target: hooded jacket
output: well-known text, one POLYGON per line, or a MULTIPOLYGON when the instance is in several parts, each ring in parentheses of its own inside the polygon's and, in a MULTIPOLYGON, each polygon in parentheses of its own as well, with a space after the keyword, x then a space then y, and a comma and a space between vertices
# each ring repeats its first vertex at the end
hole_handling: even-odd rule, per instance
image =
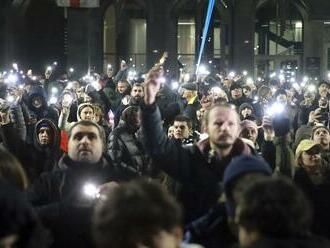
POLYGON ((41 119, 35 126, 33 137, 33 144, 26 143, 25 137, 22 137, 21 132, 16 126, 10 124, 8 125, 2 126, 2 130, 1 134, 6 148, 18 158, 26 172, 30 181, 33 182, 42 172, 51 171, 54 167, 60 155, 59 144, 59 133, 57 128, 51 120, 47 119, 41 119), (46 125, 50 128, 51 136, 51 141, 50 145, 45 146, 41 146, 38 140, 38 131, 42 125, 46 125))
POLYGON ((213 155, 210 146, 209 140, 204 140, 197 144, 189 147, 184 147, 179 143, 167 138, 162 128, 159 108, 155 105, 150 106, 142 106, 142 134, 144 145, 157 166, 158 166, 169 175, 182 184, 182 192, 180 197, 185 209, 187 221, 195 219, 206 213, 211 206, 215 205, 221 192, 221 187, 220 187, 225 169, 233 157, 244 154, 248 156, 251 152, 250 148, 241 140, 237 139, 233 146, 231 153, 226 157, 221 159, 213 155))
MULTIPOLYGON (((58 127, 62 130, 68 131, 75 122, 68 122, 68 118, 70 114, 69 111, 61 111, 61 112, 58 123, 58 127)), ((89 103, 83 103, 79 105, 77 109, 77 117, 78 123, 81 119, 80 115, 83 108, 87 107, 87 106, 92 108, 93 109, 94 109, 93 104, 89 103)))
POLYGON ((57 123, 58 119, 58 115, 56 111, 48 106, 47 103, 47 99, 45 90, 40 86, 33 86, 30 91, 26 94, 25 99, 25 101, 27 105, 30 112, 30 115, 33 115, 38 120, 45 118, 51 119, 54 123, 57 123), (39 108, 35 108, 32 103, 34 97, 37 97, 35 96, 40 96, 42 101, 42 106, 39 108))

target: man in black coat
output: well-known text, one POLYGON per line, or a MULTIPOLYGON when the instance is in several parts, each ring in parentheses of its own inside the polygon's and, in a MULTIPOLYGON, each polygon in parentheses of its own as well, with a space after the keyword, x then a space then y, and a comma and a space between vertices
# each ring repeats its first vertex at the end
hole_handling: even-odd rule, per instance
POLYGON ((90 230, 90 220, 92 208, 96 200, 97 188, 104 184, 119 178, 110 164, 105 160, 103 156, 105 137, 103 130, 96 123, 89 121, 81 121, 74 124, 69 131, 68 154, 61 159, 62 169, 56 171, 43 174, 33 185, 28 195, 31 202, 38 210, 39 214, 47 226, 52 230, 54 237, 54 243, 53 247, 91 247, 90 230))
POLYGON ((183 147, 181 143, 176 142, 167 138, 162 129, 159 107, 156 104, 156 96, 159 89, 159 83, 157 79, 161 73, 159 69, 155 68, 150 72, 145 84, 145 93, 144 104, 142 107, 142 126, 143 140, 148 151, 154 160, 155 164, 176 180, 180 182, 183 186, 181 200, 185 208, 186 214, 186 221, 191 220, 200 216, 206 212, 209 208, 217 202, 220 192, 220 185, 225 169, 233 157, 243 154, 249 155, 252 150, 239 139, 240 125, 239 115, 229 106, 215 106, 209 111, 205 125, 209 138, 197 144, 190 147, 183 147))

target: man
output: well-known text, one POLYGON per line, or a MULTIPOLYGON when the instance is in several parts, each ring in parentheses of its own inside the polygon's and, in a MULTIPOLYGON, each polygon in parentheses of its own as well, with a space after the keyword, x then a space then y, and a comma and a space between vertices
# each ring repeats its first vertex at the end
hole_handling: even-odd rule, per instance
POLYGON ((96 123, 89 121, 81 121, 74 124, 69 131, 68 154, 63 155, 59 163, 60 170, 42 174, 38 180, 33 185, 28 195, 29 199, 35 207, 38 207, 38 211, 44 222, 53 233, 55 242, 54 247, 91 247, 91 241, 89 235, 89 220, 91 213, 91 209, 97 192, 96 188, 110 181, 119 179, 112 166, 107 162, 103 156, 105 138, 103 130, 96 123), (91 192, 90 188, 95 189, 91 192))
POLYGON ((259 149, 257 142, 258 132, 258 128, 255 122, 254 122, 250 120, 245 120, 241 122, 241 130, 240 137, 252 141, 253 144, 255 149, 259 149))
POLYGON ((239 195, 244 188, 251 183, 266 177, 271 177, 272 171, 267 163, 263 160, 255 156, 246 156, 242 155, 234 158, 226 169, 224 175, 223 185, 225 192, 225 202, 223 196, 216 206, 212 207, 207 214, 189 224, 186 228, 186 241, 190 243, 191 242, 197 243, 209 248, 226 247, 232 247, 236 242, 236 238, 229 225, 233 224, 235 217, 235 211, 238 198, 239 195))
POLYGON ((243 104, 239 106, 238 112, 242 121, 245 120, 252 120, 252 121, 256 119, 253 106, 251 104, 247 103, 243 103, 243 104))
POLYGON ((329 97, 329 90, 330 88, 329 83, 328 83, 324 81, 323 81, 319 83, 318 90, 318 98, 322 98, 323 97, 328 99, 329 97))
POLYGON ((140 112, 139 107, 135 106, 130 106, 125 109, 122 115, 122 120, 120 123, 113 131, 110 135, 109 138, 107 150, 107 154, 111 159, 114 165, 117 169, 121 171, 130 179, 139 177, 144 176, 150 176, 151 159, 147 155, 139 137, 138 138, 137 131, 139 130, 141 121, 140 120, 140 112))
POLYGON ((304 247, 308 248, 317 247, 329 247, 329 241, 323 238, 315 237, 311 234, 312 211, 309 203, 302 191, 297 188, 292 182, 287 179, 278 178, 268 179, 262 179, 248 186, 239 199, 236 214, 236 223, 238 226, 238 234, 241 247, 304 247))
POLYGON ((155 68, 150 71, 146 81, 144 103, 142 107, 142 124, 143 140, 151 156, 155 159, 155 163, 168 174, 183 184, 182 200, 187 214, 187 220, 196 218, 203 214, 211 206, 215 204, 219 196, 220 190, 219 183, 221 182, 224 170, 233 157, 242 154, 250 154, 250 149, 239 139, 240 125, 240 121, 238 116, 234 109, 229 106, 213 106, 207 114, 205 124, 205 128, 209 138, 189 148, 185 147, 167 138, 162 130, 160 114, 157 105, 155 104, 156 96, 160 86, 157 80, 161 75, 161 69, 155 68))
POLYGON ((122 114, 125 109, 130 106, 140 106, 141 103, 143 99, 144 94, 143 85, 140 83, 134 83, 133 85, 129 97, 128 95, 124 98, 122 100, 115 114, 115 126, 117 126, 118 125, 122 114))
POLYGON ((183 90, 183 95, 181 96, 185 99, 186 103, 186 104, 183 111, 183 115, 187 116, 192 122, 194 127, 197 126, 198 120, 197 121, 196 111, 201 107, 199 101, 197 91, 197 87, 196 83, 186 83, 181 86, 183 90))
POLYGON ((95 208, 93 222, 93 234, 95 243, 97 248, 121 248, 128 247, 176 248, 181 247, 182 231, 181 222, 182 224, 182 212, 178 203, 176 203, 174 198, 159 185, 149 182, 141 181, 139 182, 132 182, 128 184, 117 187, 105 194, 105 201, 98 204, 95 208))
POLYGON ((174 120, 173 127, 174 127, 174 131, 173 138, 179 141, 183 144, 191 144, 194 142, 194 138, 192 134, 192 124, 191 120, 187 117, 182 115, 178 115, 174 120))
POLYGON ((330 166, 330 133, 328 128, 324 126, 316 126, 313 128, 312 135, 312 139, 315 143, 320 144, 323 149, 322 148, 321 156, 322 160, 325 160, 330 166))
POLYGON ((243 96, 242 82, 238 81, 236 82, 234 82, 230 87, 230 96, 231 98, 230 103, 234 105, 238 108, 240 106, 244 103, 252 103, 252 99, 248 98, 244 95, 243 96))

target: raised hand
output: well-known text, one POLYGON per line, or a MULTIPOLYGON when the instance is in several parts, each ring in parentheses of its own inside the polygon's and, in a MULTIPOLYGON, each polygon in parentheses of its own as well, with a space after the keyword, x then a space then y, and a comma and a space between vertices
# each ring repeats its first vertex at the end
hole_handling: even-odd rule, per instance
POLYGON ((162 67, 158 66, 155 66, 149 71, 145 81, 144 93, 144 98, 145 104, 150 105, 154 103, 156 99, 156 96, 160 88, 160 79, 163 75, 163 71, 162 67))

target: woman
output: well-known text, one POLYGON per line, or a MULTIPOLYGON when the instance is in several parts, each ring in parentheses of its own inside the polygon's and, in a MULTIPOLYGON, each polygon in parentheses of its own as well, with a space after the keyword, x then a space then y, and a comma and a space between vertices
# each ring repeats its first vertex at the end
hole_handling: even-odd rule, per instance
POLYGON ((329 216, 330 202, 329 198, 330 192, 330 165, 326 161, 321 158, 322 147, 312 140, 305 139, 301 141, 296 150, 296 162, 297 166, 294 178, 294 182, 305 192, 313 204, 314 210, 314 220, 313 231, 317 234, 330 238, 330 214, 329 216))

